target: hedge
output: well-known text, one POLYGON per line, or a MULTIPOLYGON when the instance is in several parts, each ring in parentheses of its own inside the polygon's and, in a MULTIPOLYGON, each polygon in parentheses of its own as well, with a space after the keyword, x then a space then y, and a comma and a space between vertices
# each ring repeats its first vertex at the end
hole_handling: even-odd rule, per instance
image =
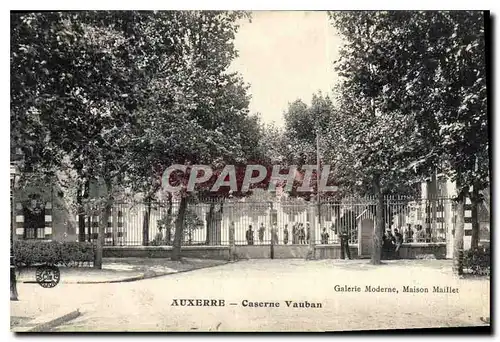
POLYGON ((475 275, 490 275, 491 256, 491 252, 490 248, 486 247, 479 247, 474 249, 470 249, 464 252, 463 265, 464 269, 475 275))
POLYGON ((31 266, 44 264, 51 265, 78 266, 89 266, 93 265, 94 259, 94 254, 95 246, 87 242, 70 242, 18 240, 14 242, 14 253, 15 261, 17 266, 31 266))

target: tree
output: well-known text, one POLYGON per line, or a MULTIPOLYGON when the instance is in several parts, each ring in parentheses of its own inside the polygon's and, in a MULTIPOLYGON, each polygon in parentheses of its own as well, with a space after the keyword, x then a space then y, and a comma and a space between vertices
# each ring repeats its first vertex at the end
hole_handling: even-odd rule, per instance
MULTIPOLYGON (((317 194, 318 189, 317 182, 318 178, 317 161, 319 155, 320 167, 327 164, 331 167, 327 182, 328 185, 338 185, 336 165, 333 161, 332 154, 333 150, 337 152, 335 144, 336 137, 332 132, 338 118, 331 100, 329 96, 324 96, 321 92, 312 96, 311 106, 307 106, 303 101, 299 100, 289 104, 288 110, 284 113, 285 125, 281 146, 284 163, 285 166, 296 165, 298 169, 296 180, 289 194, 294 197, 302 197, 305 199, 310 200, 313 195, 317 194), (308 192, 299 191, 305 176, 305 172, 304 165, 314 165, 310 183, 312 191, 308 192)), ((338 196, 337 192, 323 191, 320 194, 322 198, 330 198, 338 196)))
MULTIPOLYGON (((177 163, 212 163, 220 159, 238 160, 243 157, 242 141, 239 130, 248 115, 246 89, 238 75, 225 73, 229 63, 236 55, 232 41, 237 28, 236 21, 246 14, 242 12, 93 12, 14 14, 12 22, 13 40, 11 57, 12 73, 12 134, 14 142, 26 142, 27 165, 48 165, 53 169, 67 167, 76 170, 81 182, 97 180, 102 188, 100 201, 95 201, 101 210, 95 267, 101 267, 104 232, 113 198, 126 187, 143 190, 149 202, 158 187, 159 176, 167 166, 177 163), (237 121, 240 126, 229 124, 237 121)), ((174 243, 174 259, 178 259, 187 200, 182 196, 174 243)))
POLYGON ((336 66, 340 79, 337 89, 339 95, 336 100, 340 117, 335 131, 340 137, 340 144, 343 162, 338 162, 339 181, 344 185, 362 194, 374 194, 377 200, 375 229, 373 237, 372 264, 380 264, 383 231, 384 231, 383 197, 389 193, 409 189, 408 185, 418 180, 419 173, 405 167, 422 153, 426 154, 430 147, 420 136, 420 131, 415 129, 414 112, 401 110, 393 105, 398 99, 391 96, 391 90, 395 85, 397 76, 406 71, 406 67, 394 47, 399 44, 403 45, 401 41, 393 41, 392 31, 400 29, 406 16, 395 13, 381 12, 340 12, 331 14, 333 24, 344 40, 336 66))
MULTIPOLYGON (((390 121, 394 128, 403 133, 403 138, 396 139, 395 152, 400 149, 404 151, 386 160, 397 166, 389 172, 390 179, 402 179, 398 175, 413 169, 417 175, 427 175, 438 170, 457 183, 458 222, 455 232, 456 249, 460 251, 463 245, 463 202, 471 186, 476 182, 476 188, 483 189, 486 184, 489 166, 488 155, 484 53, 484 18, 481 12, 444 12, 345 12, 332 14, 335 25, 347 42, 341 57, 339 73, 348 80, 341 85, 351 96, 343 96, 343 100, 350 99, 353 109, 360 111, 372 109, 372 117, 385 117, 397 114, 402 120, 390 121), (474 138, 478 132, 485 133, 478 139, 474 138), (427 99, 424 106, 422 99, 427 99)), ((376 120, 369 125, 379 131, 378 137, 388 131, 375 124, 376 120)), ((358 134, 368 136, 367 131, 359 130, 358 134)), ((375 154, 377 160, 384 160, 379 154, 375 154)))
POLYGON ((101 203, 102 207, 95 266, 101 268, 104 233, 112 201, 114 179, 124 170, 123 147, 130 139, 130 127, 134 120, 131 114, 137 104, 131 95, 139 70, 133 67, 133 56, 137 55, 136 45, 130 42, 132 35, 129 29, 136 19, 134 12, 106 12, 46 13, 14 14, 12 20, 13 41, 11 53, 12 93, 12 105, 13 141, 27 141, 24 151, 28 168, 50 166, 53 174, 53 169, 70 168, 75 169, 81 181, 98 179, 105 188, 101 203), (34 127, 43 132, 41 141, 24 136, 34 127), (35 122, 29 117, 36 117, 35 122))
MULTIPOLYGON (((175 73, 175 81, 167 80, 179 87, 172 96, 180 98, 169 107, 160 102, 153 103, 152 108, 148 108, 147 115, 141 122, 140 130, 144 133, 139 150, 147 152, 148 159, 135 164, 157 168, 162 171, 172 164, 184 164, 188 166, 197 164, 212 165, 216 169, 220 169, 223 165, 245 161, 248 156, 247 146, 253 146, 248 142, 256 138, 244 132, 253 119, 248 114, 248 97, 246 93, 246 86, 237 74, 227 74, 226 70, 230 62, 236 55, 232 41, 238 26, 235 22, 246 14, 241 12, 184 12, 181 17, 182 26, 186 33, 184 37, 187 44, 184 57, 186 64, 184 74, 175 73)), ((179 260, 183 232, 184 216, 186 212, 190 195, 182 189, 176 196, 181 199, 175 226, 174 246, 172 260, 179 260)), ((185 186, 188 179, 185 173, 180 177, 174 177, 173 181, 185 186)), ((159 77, 158 84, 165 84, 165 80, 159 77)))
MULTIPOLYGON (((444 109, 441 113, 440 120, 440 132, 443 139, 443 148, 446 154, 446 164, 447 172, 456 183, 457 187, 457 223, 455 231, 454 270, 461 275, 463 264, 463 221, 465 197, 469 195, 475 208, 483 201, 479 192, 487 187, 489 179, 489 154, 486 83, 485 47, 484 26, 485 18, 482 12, 471 12, 457 13, 451 12, 444 16, 445 23, 451 33, 442 48, 448 53, 447 58, 442 58, 439 62, 439 82, 449 90, 441 96, 440 100, 444 109)), ((477 247, 479 230, 478 219, 478 210, 474 209, 473 222, 473 248, 477 247)))

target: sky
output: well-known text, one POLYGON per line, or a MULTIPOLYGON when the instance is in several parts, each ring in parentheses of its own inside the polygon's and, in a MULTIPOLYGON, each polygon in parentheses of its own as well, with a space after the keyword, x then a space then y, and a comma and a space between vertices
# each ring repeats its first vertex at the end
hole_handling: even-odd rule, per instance
POLYGON ((329 25, 327 12, 317 11, 258 11, 252 13, 252 22, 243 21, 235 38, 235 46, 239 53, 239 57, 233 61, 229 70, 239 72, 250 86, 249 91, 252 97, 250 107, 252 113, 260 113, 264 122, 268 123, 275 122, 278 126, 283 126, 283 113, 287 108, 289 103, 299 98, 309 105, 313 94, 317 92, 330 93, 336 77, 333 68, 333 61, 338 58, 337 50, 341 40, 336 34, 334 29, 329 25))

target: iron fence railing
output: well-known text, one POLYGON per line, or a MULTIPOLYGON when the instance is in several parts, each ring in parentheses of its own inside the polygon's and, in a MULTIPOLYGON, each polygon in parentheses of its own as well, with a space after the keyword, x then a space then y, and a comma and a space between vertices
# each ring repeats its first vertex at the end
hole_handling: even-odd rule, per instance
MULTIPOLYGON (((182 245, 229 245, 229 226, 234 223, 234 236, 236 245, 259 244, 268 245, 272 243, 289 245, 294 244, 307 244, 312 236, 316 244, 339 243, 339 234, 341 227, 347 227, 350 233, 350 243, 358 243, 358 224, 360 220, 369 219, 375 221, 376 213, 376 202, 374 198, 349 198, 338 201, 323 203, 319 206, 313 202, 294 200, 257 202, 245 200, 220 200, 202 201, 188 203, 182 245), (315 227, 314 233, 310 230, 315 227)), ((106 245, 120 245, 124 246, 143 245, 167 245, 172 244, 175 232, 175 223, 179 207, 179 201, 172 202, 134 203, 122 202, 114 204, 111 211, 105 238, 106 245)), ((455 222, 455 203, 451 198, 417 199, 393 196, 384 198, 383 215, 386 229, 393 232, 397 229, 402 235, 405 242, 417 243, 428 242, 444 242, 449 231, 453 229, 455 222)), ((86 240, 93 240, 97 237, 99 216, 86 215, 86 240)))

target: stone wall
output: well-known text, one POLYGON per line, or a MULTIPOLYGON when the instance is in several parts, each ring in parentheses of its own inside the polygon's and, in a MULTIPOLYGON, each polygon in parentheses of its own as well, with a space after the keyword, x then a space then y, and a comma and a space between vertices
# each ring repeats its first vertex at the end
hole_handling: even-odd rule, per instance
MULTIPOLYGON (((341 251, 340 244, 334 244, 332 245, 317 245, 315 249, 315 259, 340 259, 341 255, 341 251)), ((349 247, 352 260, 358 258, 358 245, 351 245, 349 247)))
MULTIPOLYGON (((172 246, 104 246, 104 257, 150 257, 167 258, 171 257, 172 246)), ((424 244, 404 244, 399 252, 402 259, 413 259, 429 257, 439 259, 444 259, 446 255, 446 247, 445 243, 428 243, 424 244)), ((181 257, 208 259, 218 259, 227 260, 231 258, 231 246, 186 246, 181 249, 181 257)), ((237 245, 234 249, 236 259, 271 259, 271 245, 265 245, 243 246, 237 245)), ((305 259, 307 255, 308 245, 274 245, 274 259, 289 259, 294 258, 305 259)), ((332 244, 330 245, 317 245, 315 248, 315 259, 340 259, 340 244, 332 244)), ((358 247, 355 245, 350 245, 351 258, 358 259, 358 247)))
MULTIPOLYGON (((104 257, 127 257, 170 258, 172 255, 172 246, 105 246, 103 254, 104 257)), ((181 248, 181 256, 188 258, 213 259, 226 260, 230 259, 230 246, 186 246, 181 248)))
POLYGON ((418 243, 407 243, 403 244, 399 252, 400 258, 405 259, 412 259, 428 257, 433 257, 436 259, 446 259, 446 243, 444 242, 442 243, 424 243, 426 244, 418 243))

